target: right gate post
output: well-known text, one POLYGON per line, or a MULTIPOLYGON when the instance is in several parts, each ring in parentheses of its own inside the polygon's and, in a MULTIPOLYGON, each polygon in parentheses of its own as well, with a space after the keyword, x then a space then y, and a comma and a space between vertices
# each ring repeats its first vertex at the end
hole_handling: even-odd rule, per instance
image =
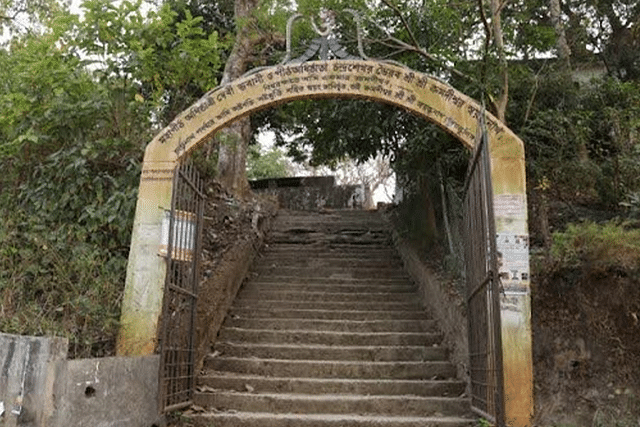
POLYGON ((500 144, 489 140, 483 125, 478 127, 483 130, 482 138, 478 138, 466 185, 465 204, 467 300, 468 304, 471 389, 472 406, 476 412, 499 425, 519 427, 531 426, 533 413, 533 375, 529 257, 529 244, 527 224, 526 193, 524 178, 524 158, 513 157, 513 153, 504 153, 500 144))
POLYGON ((490 155, 491 161, 494 215, 498 261, 497 268, 501 286, 499 300, 500 312, 504 393, 504 409, 506 425, 516 427, 528 427, 532 425, 534 408, 533 387, 533 370, 529 249, 529 239, 527 223, 526 183, 514 182, 514 177, 524 177, 524 157, 521 164, 516 163, 513 158, 504 159, 490 155))

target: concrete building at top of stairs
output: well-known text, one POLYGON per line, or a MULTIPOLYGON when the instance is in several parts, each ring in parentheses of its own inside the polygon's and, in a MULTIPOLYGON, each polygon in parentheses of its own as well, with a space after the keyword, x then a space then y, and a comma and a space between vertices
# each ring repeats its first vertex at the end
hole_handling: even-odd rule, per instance
POLYGON ((336 185, 335 176, 312 176, 310 177, 297 177, 273 178, 251 181, 250 184, 253 191, 262 194, 266 194, 277 197, 279 206, 285 209, 307 211, 321 209, 370 209, 374 207, 370 188, 364 184, 356 185, 336 185))

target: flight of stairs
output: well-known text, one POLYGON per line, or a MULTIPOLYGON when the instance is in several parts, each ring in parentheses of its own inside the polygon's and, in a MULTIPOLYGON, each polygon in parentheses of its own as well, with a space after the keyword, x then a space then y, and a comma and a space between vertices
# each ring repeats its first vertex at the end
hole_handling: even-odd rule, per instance
POLYGON ((268 244, 239 293, 220 332, 214 351, 205 361, 204 372, 198 379, 198 392, 194 402, 206 411, 191 417, 194 425, 222 427, 346 427, 377 426, 381 427, 470 426, 475 425, 468 399, 464 396, 465 384, 455 378, 455 367, 447 360, 447 350, 441 346, 442 335, 435 322, 424 309, 415 286, 410 282, 392 245, 387 225, 378 212, 345 210, 325 212, 281 211, 268 240, 268 244))

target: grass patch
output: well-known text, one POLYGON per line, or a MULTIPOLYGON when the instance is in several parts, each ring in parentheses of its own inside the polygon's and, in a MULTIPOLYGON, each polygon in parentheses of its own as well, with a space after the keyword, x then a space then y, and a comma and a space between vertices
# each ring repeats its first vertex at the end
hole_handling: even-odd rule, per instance
POLYGON ((601 224, 587 222, 576 224, 569 224, 565 232, 554 232, 551 253, 556 270, 588 267, 592 272, 616 270, 635 271, 640 268, 640 229, 632 229, 627 222, 611 221, 601 224))

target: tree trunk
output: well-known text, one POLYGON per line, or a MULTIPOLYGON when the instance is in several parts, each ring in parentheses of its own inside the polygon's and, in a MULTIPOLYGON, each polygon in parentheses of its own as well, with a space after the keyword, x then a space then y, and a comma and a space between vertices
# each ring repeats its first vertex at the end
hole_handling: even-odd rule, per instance
POLYGON ((567 41, 564 26, 561 20, 561 13, 560 0, 550 0, 550 18, 556 34, 556 47, 559 60, 563 69, 568 72, 571 70, 570 59, 571 52, 567 41))
MULTIPOLYGON (((244 118, 220 131, 216 137, 219 145, 218 154, 218 164, 217 171, 218 179, 224 187, 234 195, 243 198, 249 193, 249 187, 246 175, 246 161, 248 145, 251 135, 250 118, 244 118)), ((225 66, 221 85, 227 84, 240 77, 245 73, 252 54, 255 39, 250 32, 254 18, 253 14, 257 8, 260 0, 235 0, 235 19, 237 27, 237 32, 234 45, 225 66)))
POLYGON ((509 79, 508 66, 505 53, 505 47, 503 34, 501 24, 501 15, 502 9, 508 0, 505 0, 501 5, 499 0, 491 0, 491 15, 492 29, 495 46, 497 51, 500 65, 500 71, 502 82, 501 92, 495 103, 498 118, 504 123, 506 123, 506 112, 509 95, 509 79))
POLYGON ((547 196, 543 188, 534 188, 533 193, 537 210, 536 209, 539 230, 543 243, 544 254, 545 262, 550 263, 551 261, 552 233, 551 235, 549 220, 549 209, 547 196))

